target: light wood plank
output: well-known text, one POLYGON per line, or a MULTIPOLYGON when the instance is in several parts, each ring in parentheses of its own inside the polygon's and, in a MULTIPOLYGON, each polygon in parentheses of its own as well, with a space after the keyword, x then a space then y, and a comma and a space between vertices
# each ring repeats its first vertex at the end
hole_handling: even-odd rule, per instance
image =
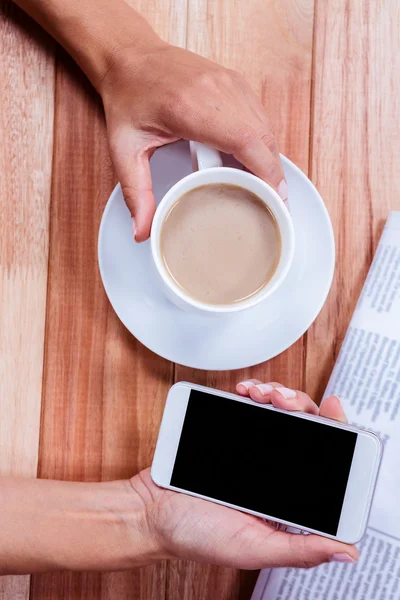
MULTIPOLYGON (((0 0, 0 200, 0 382, 1 411, 0 424, 0 474, 36 476, 38 452, 42 381, 47 280, 49 207, 50 202, 55 69, 53 45, 34 23, 10 2, 0 0)), ((29 597, 29 577, 5 577, 0 579, 0 597, 4 600, 23 600, 29 597)))
MULTIPOLYGON (((261 0, 249 2, 226 0, 198 0, 189 3, 188 24, 188 48, 231 68, 240 71, 259 94, 275 126, 281 151, 307 172, 309 151, 310 103, 313 25, 313 0, 299 1, 293 0, 283 3, 261 0)), ((233 570, 182 562, 170 565, 168 580, 168 600, 191 600, 194 596, 203 600, 249 598, 254 582, 254 573, 241 573, 233 570)), ((256 377, 265 381, 277 380, 294 387, 302 387, 303 381, 305 342, 304 338, 282 355, 271 361, 243 372, 219 373, 208 373, 176 367, 176 379, 192 381, 218 388, 233 391, 237 381, 245 377, 256 377)))
POLYGON ((47 278, 49 209, 50 199, 54 97, 54 66, 53 47, 46 36, 36 39, 38 32, 33 23, 14 6, 0 2, 0 77, 1 81, 0 144, 0 221, 1 225, 0 248, 1 297, 0 328, 0 371, 2 410, 0 437, 1 444, 0 474, 36 475, 40 401, 41 397, 44 330, 47 278))
POLYGON ((400 136, 400 99, 396 90, 400 76, 399 35, 400 19, 400 5, 389 0, 382 0, 376 3, 360 0, 341 2, 319 0, 316 11, 314 73, 312 176, 326 203, 334 226, 337 248, 336 274, 328 302, 319 318, 310 331, 307 358, 307 390, 317 398, 321 397, 332 369, 368 270, 384 223, 391 209, 400 209, 400 154, 398 143, 400 136))
POLYGON ((26 600, 29 598, 30 582, 30 576, 4 576, 0 578, 0 598, 3 600, 26 600))

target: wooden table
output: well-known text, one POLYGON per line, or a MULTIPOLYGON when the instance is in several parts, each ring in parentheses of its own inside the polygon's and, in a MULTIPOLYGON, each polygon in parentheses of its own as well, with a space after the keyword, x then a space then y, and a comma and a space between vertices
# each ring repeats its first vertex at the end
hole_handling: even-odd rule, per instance
MULTIPOLYGON (((275 124, 281 150, 310 176, 324 197, 334 225, 338 257, 336 275, 328 301, 314 325, 300 341, 278 358, 245 372, 209 373, 182 368, 159 358, 140 345, 123 327, 108 304, 99 276, 96 253, 99 218, 115 182, 108 154, 102 110, 98 98, 71 59, 38 27, 7 0, 0 0, 0 398, 0 472, 42 477, 94 481, 128 476, 150 464, 167 389, 175 380, 184 379, 232 390, 236 381, 249 375, 304 389, 318 400, 328 379, 389 209, 400 209, 400 71, 399 46, 400 4, 395 0, 151 0, 132 1, 164 38, 243 72, 261 96, 275 124)), ((207 600, 248 599, 257 574, 179 561, 117 574, 56 574, 0 578, 1 600, 92 600, 207 600)))

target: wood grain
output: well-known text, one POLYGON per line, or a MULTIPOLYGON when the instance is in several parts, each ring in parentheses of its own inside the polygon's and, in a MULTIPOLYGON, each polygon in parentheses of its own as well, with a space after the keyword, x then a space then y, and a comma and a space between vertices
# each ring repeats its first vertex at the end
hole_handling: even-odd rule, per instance
MULTIPOLYGON (((96 241, 101 211, 104 201, 112 187, 113 175, 109 162, 100 106, 82 75, 69 58, 62 51, 58 57, 56 92, 56 105, 49 271, 41 429, 38 476, 46 478, 95 481, 101 479, 102 439, 103 433, 103 378, 108 306, 103 293, 96 266, 96 241)), ((101 590, 100 574, 65 574, 32 576, 31 598, 45 600, 57 597, 91 599, 99 598, 101 590)))
MULTIPOLYGON (((0 256, 0 390, 1 406, 0 429, 0 474, 35 476, 37 467, 41 399, 47 279, 49 205, 50 201, 54 96, 54 58, 53 45, 25 15, 10 2, 0 1, 0 256)), ((21 600, 29 598, 29 577, 5 577, 0 580, 0 597, 5 600, 21 600)))
POLYGON ((400 4, 385 0, 376 3, 359 0, 336 3, 319 0, 316 13, 314 68, 312 178, 324 198, 334 226, 337 248, 336 274, 330 295, 321 315, 308 333, 307 372, 306 386, 309 393, 320 399, 326 385, 361 290, 384 224, 390 210, 400 209, 400 153, 398 146, 400 135, 400 101, 396 89, 400 75, 399 43, 400 4))
POLYGON ((0 578, 0 598, 3 600, 28 600, 29 596, 30 588, 30 576, 28 575, 26 576, 4 576, 0 578))
MULTIPOLYGON (((309 152, 311 75, 313 32, 313 0, 300 2, 293 0, 283 3, 268 1, 247 2, 227 0, 198 0, 189 3, 187 47, 226 66, 240 71, 259 94, 276 129, 281 151, 307 172, 309 152)), ((171 600, 191 600, 196 597, 203 600, 248 599, 255 582, 255 572, 241 573, 235 570, 182 562, 169 565, 167 598, 171 600)), ((255 377, 266 381, 279 380, 290 386, 301 388, 303 384, 305 341, 304 337, 289 350, 272 361, 245 371, 225 373, 201 372, 180 367, 176 367, 176 380, 186 380, 232 391, 240 378, 255 377)))
MULTIPOLYGON (((150 464, 167 391, 173 380, 173 365, 146 350, 125 330, 110 307, 101 283, 97 265, 97 235, 102 211, 115 182, 108 153, 104 121, 100 101, 79 70, 61 49, 58 55, 52 206, 43 404, 40 445, 39 473, 41 477, 81 480, 113 479, 130 476, 150 464)), ((96 574, 92 573, 39 575, 32 578, 31 600, 43 600, 61 598, 108 600, 130 598, 157 599, 163 596, 165 585, 165 563, 127 573, 96 574)), ((163 9, 153 3, 147 15, 166 38, 175 37, 175 42, 184 41, 184 21, 178 29, 178 3, 164 3, 163 9)))
MULTIPOLYGON (((154 451, 167 391, 173 381, 173 365, 149 352, 126 331, 109 308, 109 327, 106 346, 107 358, 105 366, 104 409, 104 422, 112 425, 104 426, 103 449, 103 478, 127 477, 150 465, 154 451)), ((165 597, 166 577, 166 564, 164 563, 126 573, 114 573, 102 575, 102 600, 128 599, 161 600, 165 597)), ((142 0, 133 0, 128 3, 144 16, 162 38, 176 45, 184 46, 186 34, 186 24, 187 0, 159 0, 149 3, 142 0)))
MULTIPOLYGON (((0 419, 0 473, 35 474, 38 457, 39 425, 43 376, 43 395, 40 440, 39 476, 91 480, 127 477, 150 463, 167 389, 174 377, 231 390, 241 377, 279 380, 292 387, 305 387, 311 395, 320 396, 330 373, 389 209, 400 209, 399 168, 400 100, 396 89, 400 74, 398 46, 400 7, 390 0, 336 2, 315 0, 251 0, 162 0, 129 2, 151 22, 163 38, 242 72, 261 96, 276 129, 281 151, 311 175, 327 204, 335 228, 338 262, 334 284, 326 307, 306 336, 280 357, 245 372, 209 373, 176 367, 147 351, 122 327, 107 302, 97 271, 97 232, 102 210, 115 181, 109 158, 101 106, 92 89, 66 54, 58 50, 57 84, 55 88, 54 47, 47 36, 9 2, 0 0, 0 301, 0 379, 2 415, 0 419), (54 155, 52 176, 54 93, 55 99, 54 155), (53 180, 49 223, 51 176, 53 180)), ((137 600, 232 600, 249 598, 256 574, 180 561, 125 573, 95 574, 53 574, 32 577, 31 600, 137 600)), ((0 578, 1 600, 28 600, 29 577, 0 578)))
MULTIPOLYGON (((40 477, 93 481, 106 478, 111 479, 131 475, 149 463, 165 396, 165 388, 172 380, 172 367, 140 346, 125 330, 110 308, 100 281, 97 265, 97 234, 102 210, 115 181, 109 159, 101 106, 75 65, 62 53, 57 74, 57 103, 53 194, 52 201, 45 366, 39 470, 40 477)), ((52 574, 32 577, 31 599, 78 598, 87 599, 112 598, 130 598, 134 589, 138 599, 155 587, 162 587, 162 567, 156 566, 134 574, 52 574)))

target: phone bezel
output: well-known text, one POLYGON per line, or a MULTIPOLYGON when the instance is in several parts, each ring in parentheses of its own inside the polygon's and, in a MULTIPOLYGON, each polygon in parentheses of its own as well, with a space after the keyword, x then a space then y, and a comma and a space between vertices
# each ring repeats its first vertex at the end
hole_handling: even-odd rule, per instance
POLYGON ((329 426, 356 432, 358 435, 340 518, 337 535, 333 536, 324 532, 305 527, 300 523, 295 523, 257 512, 169 485, 171 478, 191 390, 198 390, 206 393, 224 397, 240 402, 256 406, 263 410, 271 410, 287 414, 287 411, 278 409, 269 404, 258 404, 248 398, 202 386, 185 382, 178 382, 169 390, 162 420, 151 470, 152 479, 159 486, 211 501, 292 527, 352 544, 358 542, 362 537, 366 528, 382 452, 382 445, 380 439, 374 433, 328 419, 300 412, 290 412, 291 416, 323 423, 329 426))

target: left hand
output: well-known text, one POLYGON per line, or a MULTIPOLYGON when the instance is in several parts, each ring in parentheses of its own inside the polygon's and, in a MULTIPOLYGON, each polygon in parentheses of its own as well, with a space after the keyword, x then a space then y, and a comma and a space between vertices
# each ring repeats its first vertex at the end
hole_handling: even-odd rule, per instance
MULTIPOLYGON (((148 468, 131 479, 132 486, 141 498, 144 505, 149 533, 157 548, 157 557, 172 558, 182 558, 245 569, 255 569, 288 566, 309 568, 328 561, 355 562, 359 556, 356 547, 316 535, 299 535, 277 530, 274 525, 259 518, 215 503, 160 488, 153 482, 148 468)), ((279 384, 263 384, 255 380, 239 383, 236 391, 243 396, 249 396, 257 402, 269 402, 278 408, 293 411, 301 411, 322 416, 342 422, 347 422, 340 403, 337 397, 330 397, 323 402, 320 409, 306 393, 290 390, 279 384)))

